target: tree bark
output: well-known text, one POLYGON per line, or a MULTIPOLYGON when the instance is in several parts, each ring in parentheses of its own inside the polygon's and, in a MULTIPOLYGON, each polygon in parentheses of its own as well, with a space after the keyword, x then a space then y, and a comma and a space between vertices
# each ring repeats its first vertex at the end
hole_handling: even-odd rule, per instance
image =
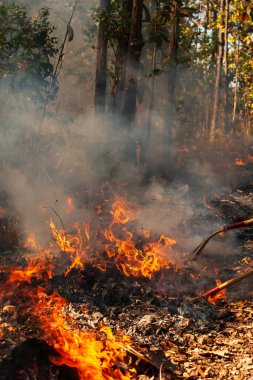
MULTIPOLYGON (((94 103, 95 111, 104 112, 105 110, 106 93, 107 75, 107 60, 108 40, 105 35, 103 28, 100 22, 99 28, 98 39, 97 50, 96 67, 95 90, 95 94, 94 103)), ((101 0, 100 7, 105 10, 110 4, 111 0, 101 0)))
POLYGON ((228 102, 229 81, 228 74, 228 33, 229 13, 229 0, 225 0, 225 39, 224 44, 225 42, 224 59, 224 64, 225 84, 224 82, 225 87, 224 100, 225 100, 224 105, 225 105, 224 110, 225 113, 224 118, 224 130, 226 134, 229 130, 229 112, 228 107, 229 109, 228 102))
MULTIPOLYGON (((119 111, 121 103, 122 93, 124 89, 125 85, 126 77, 126 62, 129 44, 130 32, 130 22, 129 24, 129 29, 125 31, 125 33, 119 36, 118 41, 116 52, 115 62, 115 66, 114 81, 112 88, 112 92, 111 111, 114 113, 119 111)), ((129 18, 129 21, 131 21, 132 8, 133 4, 133 0, 122 0, 122 10, 124 13, 126 18, 129 18)))
POLYGON ((169 53, 170 62, 169 60, 168 86, 168 99, 170 103, 174 104, 175 102, 175 96, 176 78, 177 64, 178 66, 177 59, 178 47, 179 29, 179 25, 180 21, 179 12, 181 4, 181 2, 177 0, 173 0, 172 7, 172 21, 170 27, 170 32, 169 53))
POLYGON ((155 84, 155 71, 157 63, 157 19, 160 8, 160 0, 157 0, 156 6, 155 25, 154 35, 155 39, 153 44, 152 65, 152 69, 153 73, 151 87, 151 94, 149 110, 148 114, 147 127, 147 133, 146 140, 144 144, 144 148, 143 159, 144 162, 147 166, 149 159, 150 141, 152 125, 153 117, 154 106, 155 84))
POLYGON ((238 95, 238 85, 239 75, 238 71, 239 59, 239 42, 237 42, 237 44, 235 54, 235 84, 234 93, 233 110, 232 119, 233 127, 234 132, 236 129, 237 111, 238 95))
POLYGON ((128 52, 128 56, 126 66, 126 80, 124 92, 122 97, 121 112, 122 115, 128 123, 129 126, 134 124, 137 107, 136 101, 137 93, 137 80, 139 69, 140 58, 142 49, 144 43, 142 35, 142 24, 143 4, 143 0, 133 0, 132 15, 130 35, 128 52))
POLYGON ((213 108, 212 118, 210 132, 210 142, 214 142, 216 135, 218 125, 220 108, 220 104, 222 84, 222 67, 224 55, 224 30, 223 32, 224 24, 224 18, 225 0, 220 0, 220 6, 219 17, 221 24, 219 27, 218 39, 219 43, 217 59, 216 70, 215 89, 214 93, 213 108))

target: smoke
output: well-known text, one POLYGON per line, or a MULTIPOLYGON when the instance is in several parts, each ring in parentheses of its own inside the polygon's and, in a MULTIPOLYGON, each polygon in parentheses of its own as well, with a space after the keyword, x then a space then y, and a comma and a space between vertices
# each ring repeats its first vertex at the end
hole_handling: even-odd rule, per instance
MULTIPOLYGON (((216 227, 220 225, 220 220, 213 219, 209 221, 208 212, 203 204, 203 197, 230 190, 233 180, 232 175, 217 171, 217 162, 225 157, 229 157, 225 151, 218 157, 213 155, 212 151, 203 149, 202 154, 192 146, 185 146, 185 155, 173 144, 178 139, 173 134, 176 120, 166 116, 166 104, 154 104, 148 167, 144 167, 139 159, 140 144, 145 140, 147 115, 150 101, 147 95, 139 107, 139 116, 137 129, 132 130, 118 117, 93 114, 92 105, 95 52, 89 47, 78 55, 85 42, 84 35, 80 32, 83 26, 80 9, 72 22, 75 33, 73 44, 68 44, 62 72, 60 78, 60 91, 57 98, 49 108, 48 112, 42 123, 42 111, 40 106, 18 86, 14 89, 2 79, 1 112, 2 121, 1 136, 1 187, 9 194, 11 206, 18 214, 25 233, 36 232, 40 239, 46 241, 49 237, 48 221, 51 217, 60 226, 60 221, 56 214, 60 216, 66 228, 73 219, 73 215, 69 215, 66 203, 67 197, 72 196, 75 208, 75 222, 86 222, 94 212, 94 206, 101 197, 100 189, 103 183, 109 182, 113 190, 111 195, 118 193, 141 205, 139 226, 157 235, 162 233, 175 238, 181 251, 188 252, 216 227), (78 74, 80 70, 85 74, 80 84, 73 72, 78 74), (198 217, 206 222, 202 223, 197 222, 198 217), (87 82, 90 71, 92 74, 87 82)), ((59 39, 64 35, 66 25, 61 19, 68 20, 72 3, 64 4, 60 0, 47 2, 38 1, 28 2, 32 12, 42 6, 50 5, 52 18, 59 27, 57 31, 59 39)), ((164 75, 156 80, 156 93, 165 92, 164 75)), ((83 2, 79 5, 87 13, 94 2, 83 2)), ((223 247, 215 245, 213 249, 219 251, 223 247)))

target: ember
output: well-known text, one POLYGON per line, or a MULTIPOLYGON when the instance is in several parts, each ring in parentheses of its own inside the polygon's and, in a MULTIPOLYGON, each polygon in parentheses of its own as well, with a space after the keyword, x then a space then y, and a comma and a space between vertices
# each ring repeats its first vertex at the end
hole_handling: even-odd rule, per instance
POLYGON ((246 163, 241 159, 237 159, 236 158, 235 165, 240 166, 246 166, 246 163))
MULTIPOLYGON (((220 291, 213 295, 211 295, 208 297, 208 301, 212 304, 215 305, 218 301, 225 300, 226 298, 226 289, 224 289, 220 291)), ((222 282, 218 279, 216 279, 216 284, 218 288, 219 286, 219 284, 220 286, 222 282)))
POLYGON ((74 206, 73 201, 71 197, 67 197, 66 203, 67 205, 67 212, 68 214, 72 214, 74 210, 74 206))

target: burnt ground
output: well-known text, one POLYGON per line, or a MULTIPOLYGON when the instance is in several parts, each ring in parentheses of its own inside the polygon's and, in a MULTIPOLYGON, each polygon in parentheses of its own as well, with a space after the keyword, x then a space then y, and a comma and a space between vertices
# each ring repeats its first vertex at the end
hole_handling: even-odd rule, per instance
MULTIPOLYGON (((210 275, 211 268, 219 267, 219 278, 224 281, 246 270, 252 260, 253 228, 248 228, 232 233, 233 250, 222 254, 214 249, 204 251, 197 263, 186 263, 184 268, 176 273, 166 269, 152 280, 137 280, 123 277, 112 268, 110 272, 103 273, 91 268, 86 268, 84 272, 72 271, 69 277, 55 276, 47 284, 48 292, 56 290, 69 301, 68 314, 75 318, 82 329, 95 329, 101 321, 115 331, 119 328, 132 338, 134 348, 146 358, 136 364, 138 372, 137 378, 141 380, 156 379, 253 379, 253 279, 249 278, 229 289, 226 300, 213 305, 201 297, 202 292, 212 288, 215 284, 210 275)), ((41 331, 35 320, 29 315, 29 309, 24 311, 22 307, 6 299, 0 313, 0 323, 4 333, 1 339, 0 357, 2 361, 0 367, 0 380, 31 379, 47 380, 52 379, 78 379, 76 372, 68 367, 51 365, 47 357, 52 353, 52 349, 41 339, 41 331)), ((253 181, 249 180, 245 186, 235 188, 230 192, 215 196, 209 202, 214 209, 209 211, 208 223, 216 225, 218 217, 222 224, 253 218, 253 181)), ((10 250, 2 248, 1 263, 6 265, 21 260, 10 250)), ((195 229, 207 219, 205 213, 194 216, 195 229)), ((136 360, 135 354, 131 353, 132 360, 136 360)), ((1 276, 3 282, 5 276, 2 270, 1 276)))

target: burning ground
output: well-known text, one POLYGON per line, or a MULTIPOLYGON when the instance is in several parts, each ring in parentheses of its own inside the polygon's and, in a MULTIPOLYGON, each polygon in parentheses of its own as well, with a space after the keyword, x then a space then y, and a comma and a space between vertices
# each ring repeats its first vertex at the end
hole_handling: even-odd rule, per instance
MULTIPOLYGON (((253 319, 251 278, 218 294, 217 300, 201 298, 203 292, 215 286, 215 280, 225 281, 248 269, 251 261, 252 241, 252 229, 248 228, 233 234, 232 242, 221 236, 193 263, 179 236, 160 234, 144 229, 142 221, 147 213, 139 195, 129 196, 129 190, 126 185, 120 196, 112 185, 106 184, 96 197, 98 201, 86 222, 73 222, 66 226, 59 215, 55 215, 46 224, 51 237, 42 245, 36 241, 36 236, 29 236, 21 249, 17 236, 18 226, 9 227, 9 234, 4 234, 1 261, 1 379, 178 379, 182 378, 197 379, 250 379, 252 375, 252 325, 253 319), (229 253, 222 250, 224 246, 229 246, 229 253)), ((252 182, 248 176, 249 182, 243 187, 205 199, 199 210, 189 216, 188 222, 193 225, 191 232, 195 238, 200 227, 208 222, 209 230, 219 224, 248 219, 252 216, 252 182)), ((84 198, 84 193, 79 189, 73 197, 66 200, 66 211, 75 220, 75 209, 84 198)))
POLYGON ((252 10, 248 2, 227 2, 228 11, 222 12, 223 5, 196 2, 181 10, 182 2, 147 2, 151 18, 143 21, 141 1, 111 1, 108 29, 124 20, 125 27, 113 32, 114 48, 103 28, 104 14, 91 9, 98 1, 68 1, 19 1, 29 6, 30 14, 7 1, 1 2, 1 65, 0 192, 0 378, 7 380, 118 380, 205 379, 252 379, 252 275, 253 149, 250 124, 252 120, 250 39, 252 10), (214 231, 214 236, 203 251, 194 248, 214 231), (223 32, 223 13, 231 17, 229 34, 223 32), (38 14, 38 4, 52 7, 52 25, 45 7, 38 14), (131 5, 133 11, 113 14, 118 3, 122 9, 131 5), (224 52, 224 73, 219 69, 220 57, 224 52), (155 41, 161 25, 162 44, 155 41), (103 79, 101 88, 99 69, 103 67, 103 79), (223 287, 222 291, 210 294, 209 290, 223 287), (225 46, 216 37, 222 38, 228 36, 225 46), (100 65, 100 52, 105 59, 104 65, 100 65), (139 71, 132 57, 138 58, 139 71), (155 40, 147 36, 154 30, 155 40), (140 38, 136 45, 135 29, 140 38))

